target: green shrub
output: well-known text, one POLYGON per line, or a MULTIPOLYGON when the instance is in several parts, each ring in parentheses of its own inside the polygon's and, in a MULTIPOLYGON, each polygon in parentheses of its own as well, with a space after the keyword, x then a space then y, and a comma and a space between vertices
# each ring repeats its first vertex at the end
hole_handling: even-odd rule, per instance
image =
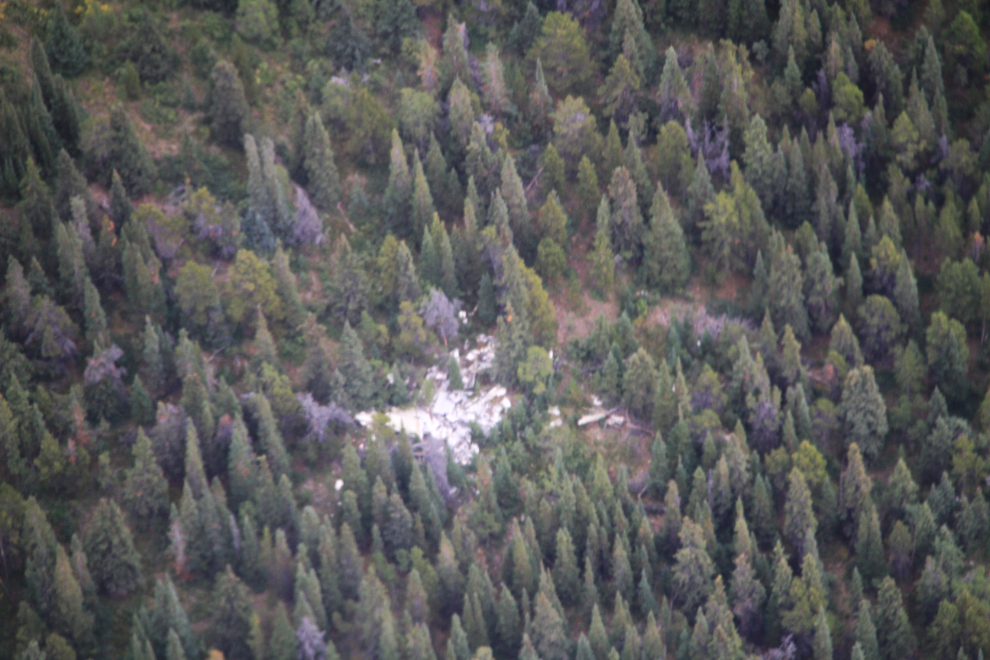
POLYGON ((136 67, 133 62, 127 61, 121 69, 119 76, 119 83, 122 88, 124 99, 131 101, 137 100, 140 96, 142 91, 140 77, 136 67))

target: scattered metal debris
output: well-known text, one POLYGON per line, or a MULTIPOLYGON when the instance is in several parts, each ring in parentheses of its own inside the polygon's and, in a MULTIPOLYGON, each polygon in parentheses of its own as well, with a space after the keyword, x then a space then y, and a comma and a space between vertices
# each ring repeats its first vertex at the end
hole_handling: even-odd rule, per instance
MULTIPOLYGON (((463 358, 457 348, 449 355, 458 362, 465 390, 449 390, 446 362, 427 371, 423 381, 433 381, 435 394, 428 404, 406 409, 392 408, 386 414, 390 428, 420 437, 429 446, 429 440, 442 439, 450 449, 454 460, 460 464, 468 464, 480 448, 472 442, 471 425, 476 424, 486 433, 499 423, 512 403, 505 388, 497 385, 484 389, 480 387, 479 376, 489 371, 494 364, 495 348, 495 337, 482 335, 477 338, 474 348, 468 349, 465 341, 463 358)), ((373 419, 372 412, 363 412, 355 415, 355 421, 369 429, 373 419)))

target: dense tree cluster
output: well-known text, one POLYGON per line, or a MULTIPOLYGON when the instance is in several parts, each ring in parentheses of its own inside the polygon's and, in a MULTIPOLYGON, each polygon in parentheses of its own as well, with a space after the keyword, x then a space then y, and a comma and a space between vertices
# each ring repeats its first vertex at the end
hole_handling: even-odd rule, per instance
POLYGON ((36 8, 0 2, 0 616, 0 656, 22 659, 163 658, 446 660, 740 660, 747 657, 885 660, 983 657, 990 652, 988 322, 990 314, 990 109, 986 43, 990 14, 976 2, 653 0, 453 3, 436 0, 201 0, 132 8, 117 2, 36 8), (452 399, 503 385, 500 422, 471 428, 472 460, 465 466, 430 440, 389 428, 380 412, 432 401, 436 383, 426 374, 445 373, 452 399), (482 332, 495 340, 490 370, 462 376, 462 351, 482 332), (578 422, 589 406, 602 409, 602 424, 578 422))

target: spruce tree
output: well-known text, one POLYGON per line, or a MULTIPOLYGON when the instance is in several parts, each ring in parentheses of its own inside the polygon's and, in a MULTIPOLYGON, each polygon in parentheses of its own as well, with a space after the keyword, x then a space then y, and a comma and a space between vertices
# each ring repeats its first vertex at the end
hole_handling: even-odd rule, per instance
POLYGON ((883 577, 886 573, 886 566, 878 516, 875 507, 871 506, 868 511, 864 511, 860 516, 858 525, 856 547, 856 555, 857 565, 862 575, 868 582, 883 577))
POLYGON ((872 460, 881 453, 888 429, 886 410, 886 405, 880 393, 875 381, 872 367, 868 365, 850 370, 844 383, 840 411, 844 421, 847 443, 857 442, 866 460, 872 460))
POLYGON ((677 292, 685 285, 690 273, 690 258, 680 224, 675 217, 664 189, 658 184, 652 204, 650 226, 644 241, 644 256, 641 266, 641 275, 646 284, 667 293, 677 292))
POLYGON ((319 115, 314 112, 306 121, 305 128, 302 167, 306 174, 307 188, 315 206, 324 212, 329 211, 336 207, 341 198, 339 175, 335 162, 335 157, 328 134, 319 115))
POLYGON ((146 148, 139 140, 130 121, 122 107, 118 105, 111 110, 109 125, 110 133, 106 168, 103 173, 104 180, 108 182, 112 170, 119 172, 123 184, 128 193, 133 196, 138 196, 149 192, 156 176, 156 169, 146 148))
POLYGON ((785 516, 784 531, 787 538, 795 545, 800 555, 805 554, 804 542, 809 529, 812 534, 817 528, 817 521, 813 511, 812 498, 803 473, 799 469, 793 468, 788 477, 788 490, 785 508, 785 516))
POLYGON ((898 658, 910 657, 915 651, 917 643, 905 610, 902 601, 901 593, 893 579, 888 576, 881 583, 878 594, 876 624, 877 638, 881 660, 894 660, 898 658))
POLYGON ((214 596, 213 621, 211 626, 210 635, 213 646, 229 657, 238 657, 247 658, 252 657, 248 642, 251 630, 251 607, 247 588, 228 566, 226 571, 218 578, 214 596))
POLYGON ((163 473, 156 460, 149 440, 143 430, 139 428, 133 449, 134 465, 127 473, 124 486, 123 502, 125 506, 141 528, 147 529, 163 519, 168 510, 168 485, 163 473))
POLYGON ((863 660, 880 660, 879 648, 876 631, 873 621, 870 602, 864 599, 859 603, 859 610, 855 632, 856 646, 859 646, 863 656, 863 660))
POLYGON ((216 63, 211 74, 212 88, 211 97, 212 103, 209 111, 211 132, 215 140, 227 146, 240 147, 250 118, 250 113, 243 84, 234 65, 224 59, 216 63))
POLYGON ((111 500, 102 499, 98 505, 84 541, 85 549, 94 580, 98 588, 105 593, 117 596, 126 594, 138 587, 141 581, 140 556, 134 547, 131 533, 117 504, 111 500))
POLYGON ((340 360, 338 368, 344 378, 347 390, 347 398, 356 409, 362 409, 370 403, 373 393, 372 368, 365 357, 363 347, 359 338, 348 322, 345 321, 339 352, 340 360))
POLYGON ((53 587, 52 614, 56 630, 65 637, 73 640, 78 644, 82 644, 93 625, 93 616, 84 609, 83 592, 74 574, 68 555, 62 546, 58 546, 54 575, 52 579, 53 587))

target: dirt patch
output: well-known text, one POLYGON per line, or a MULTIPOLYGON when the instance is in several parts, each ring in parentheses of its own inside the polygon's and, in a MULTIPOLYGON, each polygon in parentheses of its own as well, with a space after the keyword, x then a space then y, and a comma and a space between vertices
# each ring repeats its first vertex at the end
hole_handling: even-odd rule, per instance
POLYGON ((550 297, 557 312, 558 329, 557 334, 557 342, 559 346, 564 346, 573 339, 580 339, 590 335, 594 327, 596 317, 601 313, 604 317, 613 323, 618 317, 618 304, 612 299, 602 301, 596 300, 587 292, 582 293, 583 304, 585 308, 581 315, 566 306, 566 292, 562 291, 550 297))

